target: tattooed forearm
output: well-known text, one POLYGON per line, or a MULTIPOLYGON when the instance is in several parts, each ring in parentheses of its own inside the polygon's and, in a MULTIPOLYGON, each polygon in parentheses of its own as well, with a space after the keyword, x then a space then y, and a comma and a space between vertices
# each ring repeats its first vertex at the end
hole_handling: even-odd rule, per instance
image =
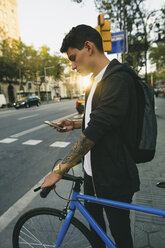
POLYGON ((64 158, 61 163, 62 164, 69 164, 69 167, 71 167, 75 165, 88 151, 92 149, 92 148, 95 144, 92 140, 88 139, 84 134, 81 134, 80 137, 74 145, 70 151, 64 158))

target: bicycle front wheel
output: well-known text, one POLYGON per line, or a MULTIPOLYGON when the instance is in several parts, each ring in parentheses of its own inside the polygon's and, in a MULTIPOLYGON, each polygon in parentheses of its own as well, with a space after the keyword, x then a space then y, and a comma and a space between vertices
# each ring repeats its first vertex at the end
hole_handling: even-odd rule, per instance
MULTIPOLYGON (((65 217, 61 211, 56 209, 46 208, 39 208, 37 209, 31 210, 20 217, 16 224, 14 228, 13 235, 13 248, 33 248, 31 247, 40 248, 42 247, 47 248, 55 248, 57 238, 65 217)), ((82 223, 75 218, 73 216, 68 230, 60 247, 61 248, 89 248, 94 247, 93 241, 89 229, 82 223)))

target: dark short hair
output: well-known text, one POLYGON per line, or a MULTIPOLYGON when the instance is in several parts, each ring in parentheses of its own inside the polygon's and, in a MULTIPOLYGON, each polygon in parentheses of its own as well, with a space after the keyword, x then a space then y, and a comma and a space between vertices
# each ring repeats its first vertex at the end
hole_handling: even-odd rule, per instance
POLYGON ((96 47, 99 51, 100 52, 104 52, 103 49, 102 38, 98 31, 90 26, 82 24, 72 28, 68 34, 67 34, 63 40, 60 52, 64 53, 67 52, 68 48, 76 48, 80 50, 83 49, 84 45, 85 42, 88 41, 93 42, 96 47))

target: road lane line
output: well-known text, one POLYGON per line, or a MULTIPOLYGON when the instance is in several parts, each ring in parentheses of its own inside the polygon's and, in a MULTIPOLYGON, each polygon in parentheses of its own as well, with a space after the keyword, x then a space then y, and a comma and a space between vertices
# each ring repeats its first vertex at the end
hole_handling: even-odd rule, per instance
POLYGON ((36 127, 32 128, 31 128, 16 134, 10 136, 10 137, 17 138, 24 135, 32 132, 40 129, 46 126, 44 125, 46 124, 43 124, 36 127))
POLYGON ((2 232, 19 214, 20 216, 21 211, 28 206, 37 195, 33 190, 38 187, 43 183, 45 176, 32 188, 21 198, 7 210, 4 214, 0 216, 0 232, 2 232))
POLYGON ((34 117, 38 116, 40 114, 37 114, 33 115, 24 117, 18 118, 18 120, 22 120, 34 117))
MULTIPOLYGON (((18 138, 19 137, 35 131, 45 127, 47 126, 44 124, 37 126, 33 128, 28 129, 24 131, 18 133, 10 136, 10 137, 14 138, 18 138)), ((59 118, 55 120, 52 121, 56 122, 61 119, 68 118, 75 115, 77 113, 73 113, 73 114, 68 115, 64 117, 59 118)))

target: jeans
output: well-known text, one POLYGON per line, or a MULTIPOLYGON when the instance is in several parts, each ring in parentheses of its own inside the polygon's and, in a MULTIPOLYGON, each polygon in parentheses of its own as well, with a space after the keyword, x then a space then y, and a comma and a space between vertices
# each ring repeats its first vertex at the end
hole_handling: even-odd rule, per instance
MULTIPOLYGON (((103 209, 104 209, 108 220, 111 233, 114 238, 117 248, 133 248, 133 243, 131 234, 130 221, 130 211, 108 206, 101 205, 94 203, 92 203, 85 201, 85 207, 94 218, 106 233, 106 227, 104 218, 103 213, 103 209)), ((124 195, 112 197, 107 192, 103 192, 99 193, 98 197, 124 202, 131 203, 133 194, 124 195)), ((88 195, 94 195, 94 191, 93 187, 92 178, 85 173, 84 179, 84 193, 88 195)), ((104 243, 94 230, 90 227, 92 233, 95 241, 96 241, 96 243, 95 247, 101 248, 105 248, 106 246, 104 243)), ((97 185, 97 188, 99 188, 99 185, 97 185)))

